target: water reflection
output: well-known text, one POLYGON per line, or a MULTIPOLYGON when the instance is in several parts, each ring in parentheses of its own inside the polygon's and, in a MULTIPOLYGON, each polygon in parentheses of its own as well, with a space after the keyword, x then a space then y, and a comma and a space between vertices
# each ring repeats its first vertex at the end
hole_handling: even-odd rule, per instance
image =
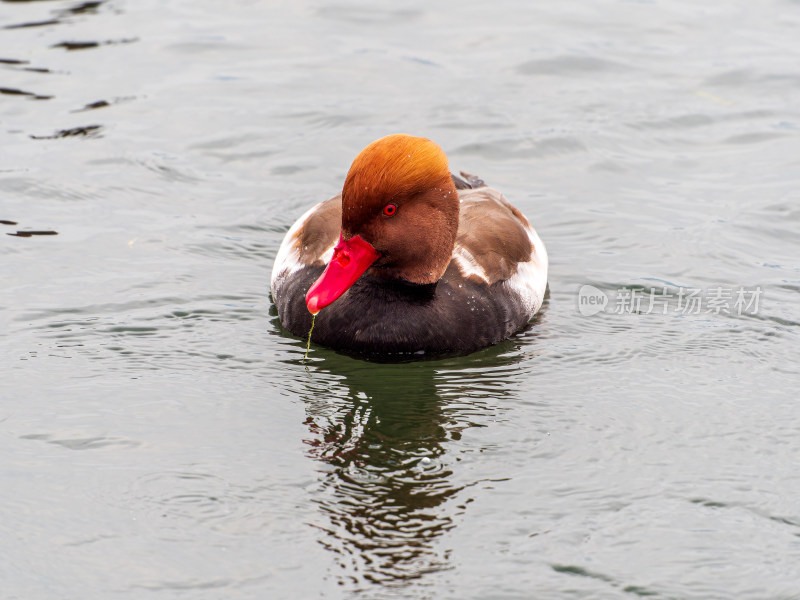
POLYGON ((449 551, 438 542, 443 533, 456 526, 456 519, 470 501, 461 491, 477 483, 457 476, 460 433, 470 427, 481 426, 504 409, 498 398, 515 394, 502 382, 514 375, 530 344, 516 339, 466 357, 402 364, 374 364, 315 349, 317 361, 303 380, 308 430, 308 455, 322 463, 320 487, 313 495, 326 519, 314 525, 320 529, 320 542, 335 555, 342 572, 336 575, 340 583, 357 588, 371 583, 400 584, 449 567, 449 551))

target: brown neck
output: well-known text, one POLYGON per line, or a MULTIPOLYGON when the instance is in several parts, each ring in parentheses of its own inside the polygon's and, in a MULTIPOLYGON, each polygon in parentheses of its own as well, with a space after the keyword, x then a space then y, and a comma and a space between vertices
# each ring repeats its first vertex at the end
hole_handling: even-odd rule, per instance
POLYGON ((451 261, 459 224, 459 197, 454 185, 449 176, 419 193, 410 200, 402 203, 398 216, 398 224, 402 224, 402 232, 399 238, 387 227, 381 233, 375 248, 384 255, 375 264, 371 271, 374 275, 401 279, 416 284, 429 284, 437 282, 443 275, 451 261))

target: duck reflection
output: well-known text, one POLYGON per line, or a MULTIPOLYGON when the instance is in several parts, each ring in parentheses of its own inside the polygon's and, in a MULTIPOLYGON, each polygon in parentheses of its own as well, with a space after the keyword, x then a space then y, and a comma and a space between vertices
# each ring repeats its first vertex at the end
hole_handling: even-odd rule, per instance
POLYGON ((520 337, 466 357, 401 364, 378 364, 351 359, 319 348, 314 351, 316 361, 305 378, 306 424, 311 435, 306 439, 308 454, 323 465, 319 491, 313 495, 326 519, 314 525, 321 531, 320 542, 334 554, 342 570, 337 576, 341 584, 357 588, 370 583, 397 584, 448 568, 448 552, 436 539, 457 525, 454 520, 470 500, 459 493, 473 483, 456 474, 462 430, 481 425, 503 408, 504 403, 494 401, 511 393, 507 382, 527 352, 520 337))
POLYGON ((306 423, 312 435, 306 441, 310 455, 328 465, 322 480, 322 493, 317 501, 331 523, 318 526, 326 533, 321 539, 322 544, 339 555, 339 562, 356 584, 360 576, 367 581, 381 582, 417 577, 428 571, 443 568, 447 560, 432 547, 431 541, 453 526, 451 515, 436 508, 459 491, 447 482, 453 473, 440 459, 444 453, 443 444, 449 436, 448 420, 442 410, 442 398, 437 394, 432 369, 403 368, 373 365, 349 373, 344 381, 350 392, 331 412, 330 407, 309 402, 306 423))

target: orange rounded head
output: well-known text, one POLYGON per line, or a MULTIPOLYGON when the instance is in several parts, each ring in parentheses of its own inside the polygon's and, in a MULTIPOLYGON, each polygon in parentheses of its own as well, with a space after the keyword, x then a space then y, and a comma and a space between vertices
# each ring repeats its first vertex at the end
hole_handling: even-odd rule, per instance
POLYGON ((440 147, 429 139, 394 133, 371 143, 353 161, 342 190, 342 212, 341 239, 326 270, 308 292, 306 299, 310 312, 315 313, 338 298, 368 269, 375 276, 397 279, 416 284, 432 284, 440 279, 451 260, 459 223, 459 198, 450 174, 447 157, 440 147))

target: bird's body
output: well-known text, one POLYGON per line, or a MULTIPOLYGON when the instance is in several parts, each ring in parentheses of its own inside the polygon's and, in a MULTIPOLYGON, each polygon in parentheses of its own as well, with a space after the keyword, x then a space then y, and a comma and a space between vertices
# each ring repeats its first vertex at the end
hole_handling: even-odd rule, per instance
POLYGON ((524 326, 541 306, 547 283, 547 254, 543 243, 525 217, 496 190, 465 174, 467 181, 451 176, 444 153, 431 141, 409 136, 388 136, 368 146, 353 163, 342 193, 313 207, 297 220, 285 237, 272 268, 271 290, 283 326, 298 337, 307 334, 311 326, 311 311, 317 312, 312 341, 336 349, 369 354, 418 353, 467 353, 506 339, 524 326))

